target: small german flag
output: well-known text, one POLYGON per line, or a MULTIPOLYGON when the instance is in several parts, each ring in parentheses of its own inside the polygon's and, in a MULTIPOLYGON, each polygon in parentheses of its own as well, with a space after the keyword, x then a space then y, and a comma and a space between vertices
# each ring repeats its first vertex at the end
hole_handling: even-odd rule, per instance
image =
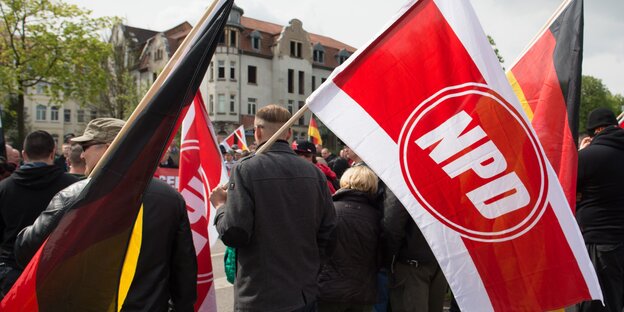
POLYGON ((558 177, 570 205, 574 212, 576 196, 578 121, 581 85, 581 70, 583 50, 583 0, 565 0, 543 29, 506 74, 512 86, 536 132, 548 158, 558 177))
POLYGON ((308 132, 309 140, 315 145, 319 144, 321 145, 323 144, 321 136, 316 122, 313 116, 312 116, 310 120, 308 132))
POLYGON ((127 254, 137 251, 128 247, 135 222, 141 221, 142 195, 152 177, 183 110, 190 105, 204 76, 233 4, 233 0, 216 0, 212 7, 189 34, 155 82, 90 176, 90 180, 51 234, 35 255, 11 290, 0 304, 0 311, 119 311, 123 305, 124 287, 121 276, 127 254))

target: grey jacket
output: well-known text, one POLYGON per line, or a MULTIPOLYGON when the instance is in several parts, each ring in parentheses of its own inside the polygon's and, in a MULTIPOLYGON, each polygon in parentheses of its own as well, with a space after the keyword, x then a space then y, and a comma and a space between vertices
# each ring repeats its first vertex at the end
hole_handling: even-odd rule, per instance
POLYGON ((312 164, 296 156, 286 141, 278 141, 265 153, 244 158, 234 167, 231 174, 226 204, 218 209, 215 218, 215 224, 222 240, 226 245, 237 248, 237 263, 238 267, 235 284, 235 311, 293 311, 317 300, 318 292, 317 277, 336 223, 336 217, 331 196, 328 189, 325 176, 312 164))

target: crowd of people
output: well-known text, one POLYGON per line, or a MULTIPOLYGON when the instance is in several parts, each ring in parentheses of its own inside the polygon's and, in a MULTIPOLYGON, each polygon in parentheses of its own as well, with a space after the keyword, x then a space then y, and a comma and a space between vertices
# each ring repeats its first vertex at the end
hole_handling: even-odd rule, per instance
MULTIPOLYGON (((258 109, 254 123, 255 142, 245 152, 236 148, 221 151, 231 180, 211 192, 210 201, 217 208, 214 224, 224 244, 236 250, 234 290, 236 311, 442 311, 448 289, 447 281, 422 233, 403 205, 357 154, 346 145, 337 156, 328 149, 305 140, 292 140, 290 130, 283 133, 264 153, 256 154, 254 150, 267 142, 292 115, 277 104, 258 109)), ((6 145, 7 159, 2 159, 0 194, 0 297, 5 296, 27 263, 63 216, 71 199, 76 197, 89 181, 84 179, 100 160, 123 125, 123 120, 100 118, 90 122, 82 136, 65 138, 60 156, 55 155, 56 147, 51 135, 43 131, 34 131, 26 137, 22 153, 6 145)), ((588 136, 580 142, 576 216, 605 296, 605 308, 597 301, 581 303, 578 307, 581 311, 621 311, 624 306, 624 194, 621 190, 621 179, 624 175, 624 134, 611 110, 599 109, 590 113, 587 124, 588 136)), ((195 298, 197 272, 195 253, 184 201, 180 195, 161 181, 154 179, 143 196, 144 210, 143 243, 135 277, 123 307, 129 309, 156 311, 192 311, 195 298)), ((171 166, 169 150, 162 158, 160 166, 171 166)), ((453 301, 450 311, 460 311, 453 301)))

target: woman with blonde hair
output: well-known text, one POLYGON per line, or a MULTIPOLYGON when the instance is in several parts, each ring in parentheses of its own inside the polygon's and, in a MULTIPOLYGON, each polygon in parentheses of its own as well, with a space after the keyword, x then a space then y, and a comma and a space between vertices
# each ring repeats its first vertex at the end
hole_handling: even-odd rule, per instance
POLYGON ((381 262, 379 242, 381 230, 380 223, 381 213, 375 203, 377 192, 378 179, 374 172, 365 166, 357 166, 346 170, 340 180, 340 189, 333 195, 333 199, 337 217, 336 233, 337 237, 334 251, 327 263, 323 265, 318 279, 320 292, 318 308, 320 312, 359 311, 371 311, 373 306, 377 301, 377 292, 376 281, 381 262))

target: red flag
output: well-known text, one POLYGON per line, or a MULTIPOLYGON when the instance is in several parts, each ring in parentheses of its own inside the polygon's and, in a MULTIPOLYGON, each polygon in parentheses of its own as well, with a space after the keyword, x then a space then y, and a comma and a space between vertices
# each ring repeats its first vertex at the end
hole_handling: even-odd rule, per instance
POLYGON ((221 146, 222 144, 228 151, 231 150, 233 145, 238 145, 238 148, 244 150, 248 150, 248 146, 246 140, 245 131, 243 125, 239 127, 221 142, 221 146))
POLYGON ((186 202, 197 258, 198 267, 197 288, 198 293, 195 311, 217 311, 216 306, 210 248, 215 242, 218 235, 213 225, 213 221, 215 209, 210 203, 209 198, 210 191, 215 187, 227 181, 227 172, 224 165, 213 128, 205 108, 200 92, 198 91, 192 104, 182 124, 182 137, 179 174, 179 190, 186 202))
POLYGON ((587 299, 601 299, 601 291, 579 230, 556 176, 545 155, 538 139, 515 96, 468 1, 442 0, 422 0, 408 3, 383 32, 341 66, 310 98, 308 104, 317 117, 364 160, 396 194, 425 235, 463 311, 540 311, 557 309, 587 299))
POLYGON ((541 33, 531 44, 507 73, 507 77, 538 137, 552 166, 558 176, 569 203, 573 211, 576 203, 576 179, 578 163, 577 155, 578 125, 580 101, 581 69, 583 45, 583 0, 571 0, 563 3, 541 33))
POLYGON ((322 139, 316 122, 313 116, 312 116, 310 120, 308 132, 309 139, 314 145, 321 144, 322 146, 322 139))

